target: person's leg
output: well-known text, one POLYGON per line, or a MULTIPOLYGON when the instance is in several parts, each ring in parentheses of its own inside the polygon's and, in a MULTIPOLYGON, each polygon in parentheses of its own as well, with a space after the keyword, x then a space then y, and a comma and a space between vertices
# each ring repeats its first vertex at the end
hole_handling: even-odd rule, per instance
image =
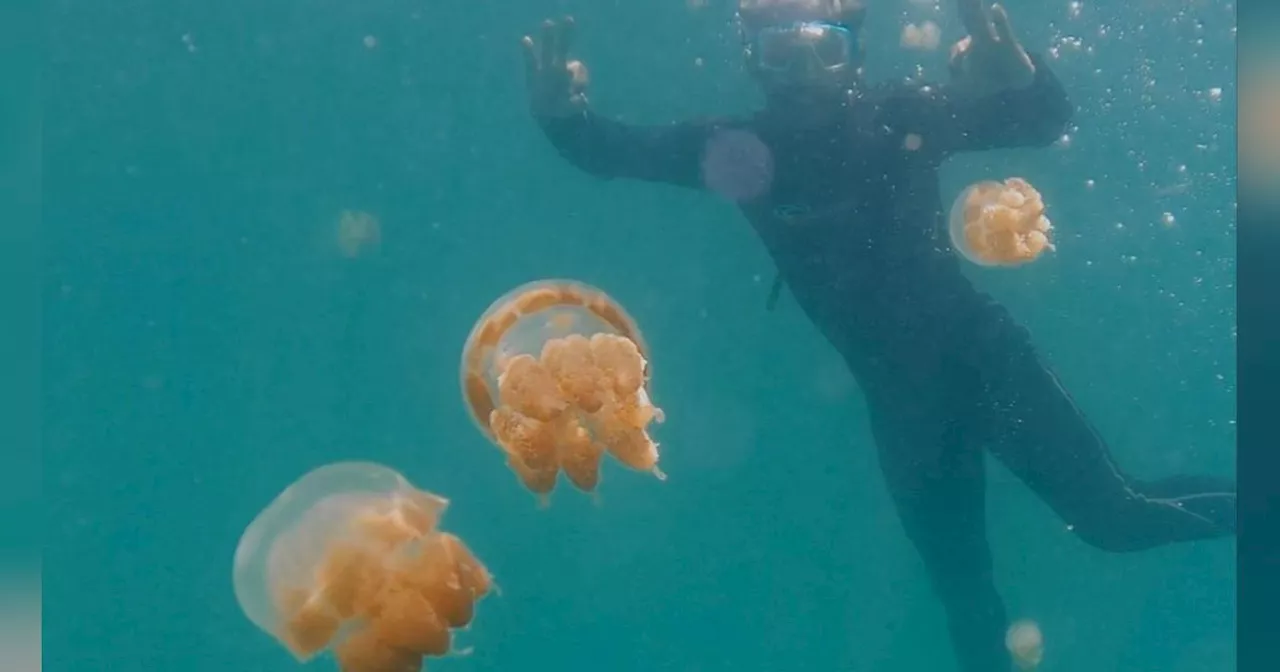
POLYGON ((933 588, 945 610, 952 643, 961 672, 995 672, 1009 669, 1010 659, 1002 644, 1007 621, 1005 607, 994 585, 991 553, 986 539, 984 459, 982 449, 964 438, 959 425, 922 412, 920 406, 908 404, 872 406, 872 428, 878 450, 879 462, 904 530, 922 559, 933 588))
POLYGON ((1081 412, 1060 382, 1029 344, 1016 345, 992 356, 993 360, 984 370, 989 428, 988 447, 994 455, 1044 500, 1086 542, 1100 549, 1117 552, 1142 550, 1171 543, 1234 535, 1236 487, 1229 479, 1200 476, 1181 476, 1148 482, 1131 479, 1117 466, 1102 438, 1081 412))

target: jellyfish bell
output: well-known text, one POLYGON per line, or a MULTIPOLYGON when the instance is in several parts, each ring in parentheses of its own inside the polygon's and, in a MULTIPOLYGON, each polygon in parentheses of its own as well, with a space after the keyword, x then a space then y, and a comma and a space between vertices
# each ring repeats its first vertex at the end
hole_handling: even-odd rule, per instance
POLYGON ((1007 631, 1005 640, 1006 646, 1018 668, 1022 670, 1032 671, 1037 669, 1043 660, 1044 648, 1043 635, 1036 622, 1024 619, 1013 623, 1007 631))
POLYGON ((349 259, 354 259, 376 249, 381 244, 381 226, 377 217, 370 213, 356 210, 343 210, 339 215, 336 227, 335 238, 340 254, 349 259))
POLYGON ((495 436, 489 420, 501 377, 513 368, 526 369, 530 360, 539 359, 548 342, 579 342, 576 337, 589 337, 598 334, 616 335, 634 344, 644 363, 644 388, 649 386, 648 348, 635 322, 618 303, 601 290, 573 280, 543 280, 524 284, 506 293, 487 308, 476 323, 465 343, 461 370, 461 379, 466 401, 478 429, 492 440, 495 436))
POLYGON ((941 32, 937 24, 932 21, 925 21, 918 25, 909 23, 904 26, 900 39, 900 45, 905 48, 919 50, 934 50, 940 45, 941 32))
POLYGON ((1017 266, 1036 260, 1047 250, 1056 249, 1051 241, 1052 224, 1044 214, 1044 204, 1040 193, 1025 180, 1014 177, 1001 182, 987 181, 975 183, 963 190, 954 201, 949 215, 948 230, 953 248, 966 259, 980 266, 1017 266))
POLYGON ((703 182, 711 191, 731 201, 738 202, 752 201, 769 190, 774 178, 773 155, 767 145, 754 133, 740 129, 717 129, 708 140, 702 154, 701 171, 703 182))
POLYGON ((235 551, 233 577, 236 598, 247 618, 303 662, 328 649, 333 651, 343 672, 374 672, 387 669, 388 661, 400 661, 408 669, 419 670, 424 657, 444 655, 450 650, 450 628, 467 624, 441 614, 463 613, 469 623, 472 606, 489 591, 491 582, 486 571, 457 538, 437 528, 448 501, 414 487, 396 471, 377 464, 348 462, 321 467, 301 477, 276 497, 247 527, 235 551), (448 603, 438 597, 447 587, 448 603))
POLYGON ((544 280, 517 287, 490 305, 477 322, 464 345, 460 376, 464 399, 480 432, 507 455, 507 462, 527 490, 544 497, 553 490, 561 470, 577 489, 592 492, 598 483, 601 458, 606 452, 630 468, 659 475, 657 446, 645 430, 651 422, 662 422, 662 413, 651 402, 648 348, 635 322, 619 304, 601 290, 572 280, 544 280))
POLYGON ((445 499, 414 489, 398 472, 377 464, 348 462, 328 465, 311 471, 283 490, 245 529, 235 550, 233 575, 235 595, 246 616, 261 629, 270 633, 278 628, 279 612, 271 587, 314 571, 320 554, 339 535, 350 511, 381 508, 392 515, 402 515, 402 509, 412 509, 422 523, 432 527, 448 505, 445 499))

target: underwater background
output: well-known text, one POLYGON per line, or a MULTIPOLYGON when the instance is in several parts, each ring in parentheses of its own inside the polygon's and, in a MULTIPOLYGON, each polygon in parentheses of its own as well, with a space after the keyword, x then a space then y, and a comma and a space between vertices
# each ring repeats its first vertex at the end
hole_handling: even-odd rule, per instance
MULTIPOLYGON (((577 55, 590 64, 595 109, 639 123, 747 111, 759 101, 741 65, 730 1, 265 0, 46 2, 44 385, 44 664, 48 670, 274 671, 298 669, 286 651, 244 619, 231 590, 231 557, 242 530, 279 491, 311 468, 342 460, 378 461, 452 502, 443 526, 463 538, 494 574, 502 592, 486 599, 464 641, 472 653, 431 663, 436 670, 953 671, 942 612, 891 507, 878 469, 858 386, 786 292, 773 313, 764 309, 774 269, 761 244, 729 202, 668 187, 590 179, 559 158, 528 116, 518 40, 544 18, 570 13, 578 19, 577 55), (563 486, 542 510, 473 425, 459 396, 458 369, 463 340, 489 303, 524 281, 571 277, 605 289, 634 315, 650 345, 666 483, 608 465, 598 503, 563 486), (338 234, 343 211, 369 213, 380 225, 379 243, 349 254, 338 234)), ((1140 477, 1235 470, 1235 12, 1228 1, 1006 2, 1025 47, 1047 55, 1078 108, 1071 132, 1052 148, 964 155, 943 170, 944 199, 976 180, 1024 176, 1042 192, 1057 231, 1058 252, 1011 272, 968 268, 977 285, 1010 306, 1127 469, 1140 477)), ((1112 556, 1086 546, 1002 466, 990 461, 989 521, 1000 589, 1014 618, 1035 618, 1046 636, 1045 671, 1219 672, 1234 669, 1235 543, 1218 541, 1112 556)), ((962 35, 953 5, 872 0, 867 28, 869 78, 945 77, 946 47, 962 35), (942 26, 942 47, 921 53, 899 47, 903 25, 926 20, 942 26)), ((308 669, 335 670, 328 657, 308 669)))

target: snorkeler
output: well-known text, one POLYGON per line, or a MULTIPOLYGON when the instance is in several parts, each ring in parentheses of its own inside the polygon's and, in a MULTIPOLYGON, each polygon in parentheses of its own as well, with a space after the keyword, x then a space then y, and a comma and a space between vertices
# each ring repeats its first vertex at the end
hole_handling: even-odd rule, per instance
POLYGON ((880 466, 904 528, 921 557, 947 614, 952 644, 963 672, 997 672, 1011 663, 1002 641, 1008 618, 995 586, 985 523, 984 449, 992 453, 1046 502, 1086 544, 1112 552, 1137 551, 1171 543, 1234 535, 1235 483, 1208 477, 1180 477, 1152 482, 1136 481, 1119 469, 1102 440, 1005 309, 971 285, 947 244, 937 172, 942 161, 956 152, 1049 145, 1062 135, 1074 111, 1062 86, 1043 59, 1022 49, 1002 8, 973 0, 957 0, 968 36, 952 47, 949 84, 869 86, 863 79, 862 0, 739 0, 738 12, 747 66, 766 94, 764 109, 749 118, 635 128, 595 114, 587 103, 587 68, 569 57, 573 21, 545 22, 539 43, 524 37, 532 114, 560 154, 589 174, 704 188, 703 164, 708 146, 723 138, 757 137, 771 157, 771 177, 762 191, 737 199, 740 209, 766 246, 792 296, 844 359, 866 395, 880 466))

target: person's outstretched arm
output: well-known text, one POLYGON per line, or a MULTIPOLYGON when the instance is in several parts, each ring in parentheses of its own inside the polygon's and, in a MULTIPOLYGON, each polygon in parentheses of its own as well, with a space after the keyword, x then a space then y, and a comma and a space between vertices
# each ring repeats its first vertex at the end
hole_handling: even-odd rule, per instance
POLYGON ((664 183, 693 188, 702 187, 700 162, 702 153, 714 126, 709 123, 687 122, 656 126, 634 126, 596 114, 587 108, 572 116, 541 118, 538 123, 560 155, 584 171, 601 178, 625 178, 664 183))
POLYGON ((538 42, 527 36, 522 40, 525 53, 531 112, 546 136, 564 158, 588 173, 605 178, 628 178, 696 188, 701 187, 700 162, 702 152, 716 124, 692 122, 655 126, 632 126, 594 113, 588 105, 586 93, 589 77, 585 64, 569 58, 574 23, 570 16, 558 22, 545 21, 538 42))
POLYGON ((1062 137, 1075 110, 1064 88, 1043 57, 1029 54, 1022 48, 1012 30, 1006 12, 998 4, 986 8, 980 0, 959 0, 960 12, 970 35, 953 46, 951 57, 952 81, 947 85, 921 88, 891 97, 887 102, 885 118, 913 133, 919 134, 923 143, 945 153, 1003 148, 1047 146, 1062 137))
POLYGON ((1058 140, 1065 132, 1075 110, 1061 83, 1040 57, 1029 55, 1035 69, 1035 79, 1026 88, 1008 89, 976 98, 948 86, 940 86, 929 91, 923 90, 899 100, 901 108, 892 113, 898 119, 911 119, 926 143, 932 139, 936 148, 948 153, 1019 147, 1045 147, 1058 140))

